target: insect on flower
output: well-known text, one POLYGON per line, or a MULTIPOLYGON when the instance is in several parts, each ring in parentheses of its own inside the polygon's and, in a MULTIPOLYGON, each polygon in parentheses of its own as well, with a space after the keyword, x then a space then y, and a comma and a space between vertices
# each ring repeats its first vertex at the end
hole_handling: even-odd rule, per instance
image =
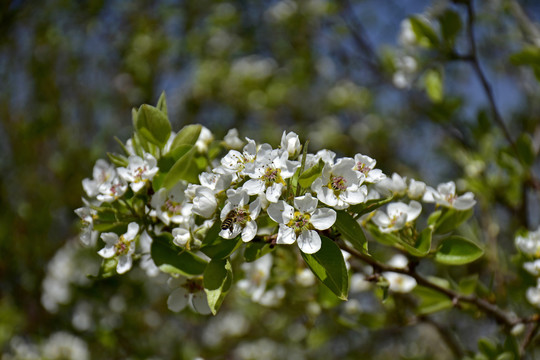
POLYGON ((226 217, 223 221, 221 226, 221 230, 227 230, 231 231, 233 230, 233 226, 236 221, 237 216, 237 212, 236 209, 234 209, 230 211, 229 212, 226 216, 226 217))

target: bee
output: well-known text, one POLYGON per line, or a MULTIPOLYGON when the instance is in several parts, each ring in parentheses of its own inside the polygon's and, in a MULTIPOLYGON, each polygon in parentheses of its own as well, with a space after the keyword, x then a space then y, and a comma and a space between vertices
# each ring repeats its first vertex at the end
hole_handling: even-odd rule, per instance
POLYGON ((221 225, 221 229, 224 230, 228 230, 232 231, 233 226, 235 221, 236 221, 236 211, 233 209, 227 214, 221 225))

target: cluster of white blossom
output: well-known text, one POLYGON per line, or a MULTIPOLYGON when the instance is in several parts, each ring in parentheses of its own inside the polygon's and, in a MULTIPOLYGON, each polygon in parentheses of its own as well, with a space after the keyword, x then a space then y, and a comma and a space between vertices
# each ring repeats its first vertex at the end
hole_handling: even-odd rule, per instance
MULTIPOLYGON (((279 147, 274 149, 270 144, 258 144, 252 139, 241 140, 233 128, 221 143, 228 152, 221 158, 210 160, 207 169, 198 175, 198 184, 181 180, 171 187, 154 186, 154 179, 159 172, 159 158, 169 154, 176 135, 172 133, 163 149, 155 156, 137 148, 131 138, 124 146, 125 160, 122 166, 111 164, 104 160, 98 160, 93 169, 93 178, 83 180, 83 187, 86 193, 85 206, 75 211, 84 223, 80 238, 84 244, 94 246, 99 234, 94 227, 95 221, 99 221, 98 210, 108 209, 118 222, 118 207, 128 208, 135 216, 124 222, 124 230, 112 229, 100 233, 104 246, 97 253, 104 258, 116 260, 116 273, 123 274, 132 268, 134 259, 139 259, 141 267, 152 277, 160 273, 151 256, 152 236, 166 232, 171 234, 173 243, 180 248, 196 253, 208 261, 206 255, 198 252, 208 231, 217 221, 221 230, 218 235, 224 239, 241 238, 246 244, 259 235, 273 234, 272 245, 295 244, 306 254, 314 254, 321 249, 320 232, 331 228, 336 221, 338 211, 379 199, 396 200, 387 205, 386 211, 379 210, 366 215, 384 233, 398 231, 413 224, 423 209, 418 200, 461 210, 469 209, 476 203, 471 192, 457 197, 454 182, 440 184, 436 190, 421 182, 394 174, 388 178, 376 165, 376 160, 361 154, 350 157, 337 158, 335 153, 326 149, 313 154, 302 151, 302 145, 297 134, 284 132, 279 147), (302 174, 311 169, 318 169, 304 189, 300 180, 302 174), (135 209, 133 199, 139 197, 145 198, 142 212, 135 209), (408 204, 397 200, 405 196, 411 200, 408 204)), ((265 281, 272 265, 270 256, 266 259, 243 268, 247 278, 237 284, 256 302, 273 304, 284 296, 280 286, 267 291, 265 281), (249 280, 254 271, 256 281, 249 280)), ((201 279, 171 279, 174 290, 167 303, 174 312, 188 306, 202 313, 209 312, 201 279)), ((204 126, 194 147, 201 154, 207 154, 214 136, 204 126)), ((360 221, 367 221, 365 215, 360 221)))
POLYGON ((28 360, 50 359, 50 360, 73 359, 78 359, 83 360, 90 359, 90 354, 88 346, 82 339, 67 332, 57 332, 52 334, 40 344, 36 344, 32 342, 17 336, 12 338, 9 343, 11 350, 7 353, 3 354, 2 359, 9 360, 23 359, 28 360))
POLYGON ((530 231, 524 235, 518 235, 515 239, 516 246, 530 261, 523 262, 523 268, 528 272, 537 278, 537 286, 528 288, 526 292, 526 297, 529 302, 535 306, 540 307, 540 227, 535 231, 530 231))

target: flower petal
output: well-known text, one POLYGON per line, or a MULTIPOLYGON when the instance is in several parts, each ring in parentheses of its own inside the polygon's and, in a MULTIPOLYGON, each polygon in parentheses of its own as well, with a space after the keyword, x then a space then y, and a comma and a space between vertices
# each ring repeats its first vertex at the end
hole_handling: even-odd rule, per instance
POLYGON ((318 230, 325 230, 331 227, 335 223, 337 215, 333 209, 325 208, 320 208, 315 211, 311 217, 310 221, 313 226, 318 230))
POLYGON ((304 230, 299 236, 297 242, 299 247, 301 251, 307 254, 311 254, 315 253, 320 250, 321 246, 321 241, 320 237, 316 231, 312 230, 304 230))
POLYGON ((184 287, 180 287, 173 291, 169 296, 167 300, 167 305, 170 310, 174 312, 178 312, 184 309, 186 306, 188 302, 189 294, 185 288, 184 287))
POLYGON ((292 244, 296 241, 296 237, 295 233, 293 229, 283 224, 280 224, 279 227, 278 235, 276 241, 277 244, 292 244))

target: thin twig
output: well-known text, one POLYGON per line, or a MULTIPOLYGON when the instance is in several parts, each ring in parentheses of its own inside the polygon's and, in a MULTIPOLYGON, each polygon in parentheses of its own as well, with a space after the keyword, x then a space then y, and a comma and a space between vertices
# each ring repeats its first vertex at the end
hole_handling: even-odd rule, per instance
POLYGON ((474 295, 464 295, 457 292, 434 283, 416 272, 412 269, 404 268, 397 268, 380 262, 368 255, 364 254, 345 244, 341 243, 340 245, 342 249, 348 252, 353 256, 372 266, 375 272, 394 272, 404 274, 413 277, 418 284, 436 291, 447 296, 456 307, 461 303, 467 303, 475 305, 479 310, 492 317, 498 322, 510 328, 520 323, 524 323, 539 320, 520 318, 513 314, 505 312, 496 305, 474 295))
POLYGON ((522 358, 524 357, 526 349, 533 339, 537 333, 540 327, 540 322, 535 322, 529 326, 528 332, 526 334, 520 346, 520 354, 522 358))

